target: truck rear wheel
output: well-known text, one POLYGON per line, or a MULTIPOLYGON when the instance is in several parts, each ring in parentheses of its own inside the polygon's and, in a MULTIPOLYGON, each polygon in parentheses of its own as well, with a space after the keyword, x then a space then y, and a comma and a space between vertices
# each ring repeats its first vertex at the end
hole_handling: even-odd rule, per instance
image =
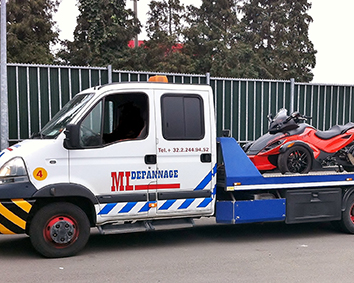
POLYGON ((29 234, 33 247, 41 254, 46 257, 54 258, 55 257, 65 257, 74 255, 82 249, 86 244, 89 238, 90 232, 90 224, 87 215, 77 206, 70 203, 62 202, 47 205, 39 210, 34 216, 29 230, 29 234))
POLYGON ((348 199, 346 203, 345 209, 342 213, 342 219, 340 223, 342 225, 340 225, 342 230, 348 233, 354 234, 354 194, 352 194, 348 199))

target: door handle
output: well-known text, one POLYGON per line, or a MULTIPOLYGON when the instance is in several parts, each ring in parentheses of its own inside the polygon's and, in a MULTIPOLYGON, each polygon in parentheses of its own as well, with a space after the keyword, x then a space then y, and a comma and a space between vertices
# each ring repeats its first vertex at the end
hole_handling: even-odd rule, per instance
POLYGON ((200 155, 200 159, 202 163, 210 163, 212 158, 211 154, 209 153, 205 153, 200 155))
POLYGON ((146 164, 156 164, 157 162, 157 156, 154 154, 150 154, 152 155, 145 155, 145 158, 144 159, 146 164))

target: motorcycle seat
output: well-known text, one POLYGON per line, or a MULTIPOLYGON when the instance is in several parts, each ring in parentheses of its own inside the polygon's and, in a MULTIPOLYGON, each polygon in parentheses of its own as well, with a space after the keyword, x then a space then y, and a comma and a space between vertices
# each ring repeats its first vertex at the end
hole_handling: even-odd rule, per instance
POLYGON ((352 122, 350 122, 344 125, 336 125, 325 131, 321 131, 319 130, 314 134, 318 137, 325 140, 330 139, 338 135, 343 134, 347 131, 352 128, 354 128, 354 123, 352 122))

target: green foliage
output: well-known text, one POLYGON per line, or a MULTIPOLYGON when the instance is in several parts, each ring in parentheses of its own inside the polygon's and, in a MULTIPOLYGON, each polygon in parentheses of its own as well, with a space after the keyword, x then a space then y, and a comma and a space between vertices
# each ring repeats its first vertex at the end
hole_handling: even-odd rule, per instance
POLYGON ((184 5, 180 4, 180 0, 164 0, 156 1, 152 0, 149 5, 150 10, 148 13, 147 29, 148 37, 151 39, 158 39, 162 36, 169 36, 175 39, 179 38, 181 34, 183 26, 182 27, 183 16, 185 9, 184 5))
POLYGON ((17 63, 31 63, 52 64, 54 61, 54 56, 51 54, 50 47, 58 41, 58 32, 55 28, 55 23, 52 17, 52 13, 55 12, 59 4, 59 0, 9 0, 7 4, 7 54, 8 62, 17 63))
POLYGON ((239 0, 225 0, 213 1, 203 0, 201 7, 197 8, 193 6, 188 7, 188 15, 187 20, 189 24, 188 28, 183 31, 186 39, 185 44, 185 49, 188 55, 192 57, 195 65, 195 72, 203 73, 210 72, 214 76, 241 77, 245 76, 250 77, 256 77, 257 73, 254 68, 253 64, 255 60, 253 50, 242 42, 242 35, 243 29, 238 19, 237 9, 239 8, 238 4, 239 0))
MULTIPOLYGON (((212 76, 257 78, 266 79, 287 79, 294 78, 298 81, 310 82, 313 77, 312 71, 316 62, 316 52, 307 32, 312 19, 307 13, 312 5, 305 0, 203 0, 200 7, 182 5, 180 0, 151 0, 149 6, 147 28, 148 39, 143 46, 129 49, 128 44, 140 31, 141 26, 131 10, 125 8, 127 0, 78 0, 79 15, 74 33, 74 40, 62 42, 63 49, 56 55, 62 63, 74 65, 106 66, 110 64, 115 68, 133 70, 191 73, 203 73, 210 72, 212 76)), ((60 0, 8 0, 8 54, 9 62, 53 64, 55 58, 50 52, 50 46, 58 41, 58 34, 51 14, 56 11, 60 0)))
POLYGON ((79 0, 78 7, 80 13, 77 20, 77 25, 74 32, 74 42, 65 41, 65 48, 59 53, 59 57, 66 63, 77 65, 86 65, 105 66, 111 63, 114 68, 123 68, 125 60, 121 58, 127 53, 128 42, 136 35, 140 32, 140 22, 134 16, 133 12, 129 9, 125 9, 126 0, 79 0))
POLYGON ((298 81, 308 82, 312 80, 313 76, 311 70, 315 67, 316 61, 315 56, 316 52, 312 43, 309 39, 308 32, 309 24, 313 21, 306 11, 312 6, 307 0, 246 0, 243 9, 244 15, 242 22, 246 28, 246 32, 244 42, 252 47, 259 58, 258 70, 259 78, 280 79, 287 79, 294 78, 298 81))
POLYGON ((183 44, 180 43, 182 35, 184 18, 185 7, 181 5, 180 0, 162 0, 160 1, 151 1, 149 5, 150 9, 148 13, 147 32, 149 39, 144 45, 145 59, 145 69, 147 70, 165 72, 173 72, 190 73, 194 71, 193 64, 190 57, 183 52, 183 44))

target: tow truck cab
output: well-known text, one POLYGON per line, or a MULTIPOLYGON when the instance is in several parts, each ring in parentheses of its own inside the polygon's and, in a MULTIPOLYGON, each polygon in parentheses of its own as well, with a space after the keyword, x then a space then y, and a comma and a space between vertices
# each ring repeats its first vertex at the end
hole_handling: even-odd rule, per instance
MULTIPOLYGON (((213 215, 215 199, 216 134, 212 91, 210 86, 169 84, 156 82, 144 83, 118 83, 91 88, 78 94, 62 108, 42 130, 29 139, 3 150, 0 154, 0 204, 0 233, 31 233, 31 224, 36 213, 44 207, 57 202, 72 203, 85 212, 92 226, 104 227, 108 224, 121 222, 171 218, 188 218, 213 215)), ((72 227, 74 220, 68 220, 72 227)), ((50 234, 46 240, 52 240, 50 234)), ((54 225, 46 223, 50 228, 54 225)))

